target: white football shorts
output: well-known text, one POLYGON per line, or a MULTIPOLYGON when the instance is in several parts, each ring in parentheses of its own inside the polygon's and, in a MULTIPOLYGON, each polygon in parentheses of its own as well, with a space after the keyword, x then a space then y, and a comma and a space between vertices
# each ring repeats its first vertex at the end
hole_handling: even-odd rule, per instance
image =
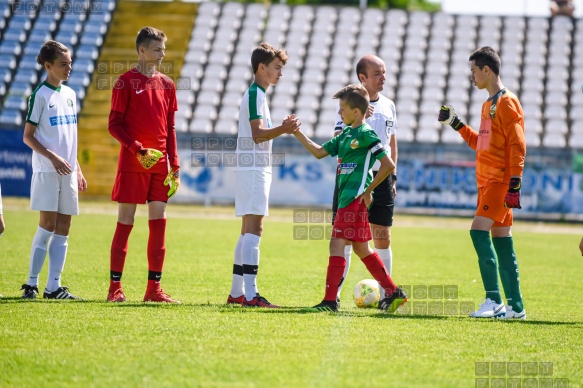
POLYGON ((272 177, 272 173, 263 171, 249 170, 244 171, 235 171, 236 188, 235 199, 235 206, 236 216, 253 215, 259 215, 268 216, 268 201, 272 177))
POLYGON ((39 172, 33 173, 31 183, 31 210, 56 212, 67 215, 79 215, 78 198, 78 186, 77 171, 73 171, 70 175, 60 175, 55 172, 39 172))

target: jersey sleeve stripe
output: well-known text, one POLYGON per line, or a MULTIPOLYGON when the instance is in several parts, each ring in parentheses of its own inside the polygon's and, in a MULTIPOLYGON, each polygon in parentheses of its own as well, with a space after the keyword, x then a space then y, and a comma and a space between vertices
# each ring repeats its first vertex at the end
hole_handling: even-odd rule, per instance
POLYGON ((32 114, 36 95, 36 89, 35 92, 32 93, 29 98, 29 107, 26 118, 26 122, 28 122, 35 125, 36 127, 37 123, 35 123, 30 119, 32 114))
POLYGON ((254 84, 250 87, 248 95, 249 99, 249 118, 250 122, 252 120, 259 119, 263 118, 263 115, 259 114, 257 101, 258 97, 257 86, 254 84))

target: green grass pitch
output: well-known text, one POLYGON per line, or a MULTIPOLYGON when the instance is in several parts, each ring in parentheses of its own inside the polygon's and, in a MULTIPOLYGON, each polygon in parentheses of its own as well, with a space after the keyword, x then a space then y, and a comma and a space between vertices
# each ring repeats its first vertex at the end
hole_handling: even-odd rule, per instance
MULTIPOLYGON (((231 209, 171 205, 168 212, 167 253, 162 284, 166 292, 183 302, 182 306, 142 303, 147 273, 146 244, 148 232, 144 205, 140 209, 130 241, 123 282, 128 302, 121 304, 105 303, 109 279, 109 251, 116 220, 114 204, 81 202, 82 215, 74 217, 63 281, 73 293, 85 298, 86 302, 22 301, 19 288, 27 276, 30 246, 38 221, 38 213, 27 210, 28 201, 4 198, 6 232, 0 240, 0 382, 0 387, 124 386, 129 387, 194 386, 199 387, 458 387, 491 386, 495 378, 505 378, 508 387, 517 377, 524 385, 535 380, 541 388, 549 379, 575 387, 583 384, 583 259, 577 249, 581 231, 577 226, 518 222, 513 229, 528 320, 524 322, 476 321, 454 312, 439 311, 439 305, 477 305, 483 296, 479 270, 468 231, 471 220, 397 215, 392 229, 394 258, 393 273, 396 283, 413 287, 412 291, 454 285, 458 295, 453 300, 412 298, 409 309, 394 315, 356 308, 352 300, 352 288, 360 279, 371 278, 355 255, 343 293, 340 313, 304 313, 300 308, 318 303, 323 297, 328 251, 327 240, 294 240, 292 210, 274 209, 264 224, 258 285, 261 292, 272 302, 286 307, 279 310, 249 309, 224 305, 230 289, 233 250, 241 225, 231 209)), ((40 285, 44 289, 48 261, 44 264, 40 285)))

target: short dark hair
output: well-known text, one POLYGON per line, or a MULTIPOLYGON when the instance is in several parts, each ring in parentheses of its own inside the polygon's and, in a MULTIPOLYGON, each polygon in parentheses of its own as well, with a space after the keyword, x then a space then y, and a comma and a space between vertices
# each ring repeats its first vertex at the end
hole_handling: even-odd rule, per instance
POLYGON ((469 61, 474 61, 476 65, 481 71, 486 64, 497 76, 500 73, 501 61, 499 56, 493 48, 486 46, 478 49, 473 52, 469 57, 469 61))
POLYGON ((136 49, 139 53, 139 47, 142 46, 149 47, 151 41, 155 41, 166 42, 167 38, 164 32, 156 28, 147 26, 142 28, 138 33, 136 39, 136 49))
POLYGON ((339 99, 347 103, 351 109, 355 108, 360 110, 363 115, 365 114, 368 108, 370 100, 369 95, 367 91, 362 85, 354 84, 350 84, 337 92, 333 97, 335 99, 339 99))
POLYGON ((276 49, 268 43, 262 42, 253 50, 251 57, 251 62, 254 75, 258 69, 260 64, 269 65, 275 58, 279 58, 285 66, 288 59, 288 55, 284 48, 276 49))
POLYGON ((48 62, 52 64, 55 60, 59 54, 64 54, 70 51, 66 46, 59 42, 51 40, 47 41, 41 48, 39 53, 37 56, 37 63, 43 67, 48 62))

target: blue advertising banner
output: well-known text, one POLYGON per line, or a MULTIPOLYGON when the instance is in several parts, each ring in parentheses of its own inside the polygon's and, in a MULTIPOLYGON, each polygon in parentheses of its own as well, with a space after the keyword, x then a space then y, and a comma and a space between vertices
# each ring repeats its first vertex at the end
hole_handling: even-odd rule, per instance
POLYGON ((26 197, 30 196, 30 185, 32 173, 32 168, 31 164, 32 152, 29 147, 23 143, 23 130, 8 130, 0 129, 0 183, 2 187, 2 196, 21 196, 26 197))
MULTIPOLYGON (((399 146, 397 193, 395 206, 398 210, 406 212, 470 215, 474 213, 477 197, 475 174, 475 153, 465 145, 424 144, 404 143, 399 146)), ((522 217, 553 219, 580 219, 583 214, 583 155, 574 150, 533 148, 528 150, 523 177, 521 204, 523 208, 515 212, 515 216, 522 217)), ((336 158, 317 160, 302 149, 287 149, 283 153, 274 148, 273 177, 270 195, 270 204, 282 206, 302 206, 331 208, 336 168, 336 158)), ((207 150, 184 150, 179 151, 182 162, 181 188, 175 197, 175 201, 184 202, 233 204, 235 189, 233 165, 225 165, 226 152, 213 153, 207 150)))

